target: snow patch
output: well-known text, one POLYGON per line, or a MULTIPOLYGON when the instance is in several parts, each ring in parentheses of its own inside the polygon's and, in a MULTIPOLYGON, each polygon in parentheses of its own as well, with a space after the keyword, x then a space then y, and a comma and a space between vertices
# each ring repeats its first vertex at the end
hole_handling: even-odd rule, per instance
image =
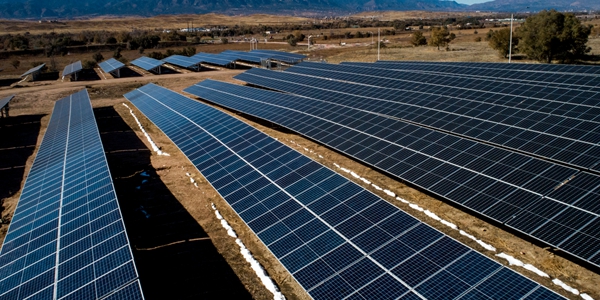
POLYGON ((395 193, 387 189, 382 190, 389 196, 394 197, 396 196, 395 193))
POLYGON ((168 153, 161 151, 151 138, 149 134, 147 133, 142 125, 136 116, 133 111, 127 104, 123 103, 123 105, 129 109, 130 113, 147 139, 150 144, 153 151, 162 156, 170 156, 168 153))
POLYGON ((455 230, 459 230, 458 229, 457 225, 456 225, 452 223, 442 219, 440 222, 445 225, 455 230))
POLYGON ((382 188, 374 184, 371 184, 374 189, 375 187, 375 189, 380 191, 383 190, 382 188))
POLYGON ((425 210, 416 204, 411 204, 413 203, 409 204, 410 207, 414 209, 422 212, 423 211, 425 210))
POLYGON ((579 295, 581 296, 581 297, 586 300, 594 300, 594 298, 593 298, 587 294, 585 293, 583 293, 579 295))
POLYGON ((495 252, 496 250, 496 248, 491 245, 484 242, 478 239, 474 236, 469 234, 462 230, 459 231, 460 234, 469 238, 473 240, 487 250, 495 252))
POLYGON ((322 155, 318 155, 319 158, 323 158, 323 156, 322 155))
POLYGON ((354 172, 349 173, 354 177, 356 178, 360 178, 360 176, 354 172))
POLYGON ((340 166, 336 163, 334 163, 334 166, 338 168, 340 168, 340 166))
POLYGON ((410 202, 400 197, 396 197, 396 200, 400 201, 406 204, 409 204, 410 202))
POLYGON ((425 210, 424 213, 431 218, 437 221, 441 221, 441 218, 434 213, 428 210, 425 210))
POLYGON ((557 285, 561 287, 567 291, 575 295, 579 295, 579 291, 576 289, 569 286, 559 279, 556 278, 551 281, 556 285, 557 285))
POLYGON ((222 216, 214 204, 211 204, 212 208, 215 212, 215 214, 220 221, 222 226, 226 229, 228 234, 236 239, 236 243, 240 248, 240 252, 245 259, 251 266, 265 287, 273 294, 274 300, 286 300, 285 296, 280 292, 278 288, 262 266, 252 255, 250 251, 246 247, 229 224, 222 216))
POLYGON ((365 183, 370 185, 372 183, 370 181, 366 179, 361 177, 360 180, 364 182, 365 183))
POLYGON ((353 172, 350 170, 342 167, 341 169, 340 167, 341 170, 347 173, 353 172))

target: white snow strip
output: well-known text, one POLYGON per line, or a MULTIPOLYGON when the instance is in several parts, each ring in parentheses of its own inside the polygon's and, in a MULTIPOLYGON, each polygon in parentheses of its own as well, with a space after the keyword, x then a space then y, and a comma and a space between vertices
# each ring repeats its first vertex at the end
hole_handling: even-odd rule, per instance
POLYGON ((347 173, 353 172, 351 170, 344 168, 340 168, 341 170, 347 173))
POLYGON ((236 238, 236 242, 240 248, 240 252, 247 262, 250 263, 251 267, 255 272, 263 284, 269 291, 273 293, 274 300, 286 300, 285 296, 280 292, 278 288, 273 281, 268 275, 265 270, 259 262, 253 257, 251 253, 237 236, 235 232, 225 219, 222 216, 216 208, 213 202, 211 205, 217 217, 221 222, 222 226, 227 230, 228 235, 236 238))
POLYGON ((190 177, 190 181, 191 183, 195 183, 195 180, 194 179, 190 177))
POLYGON ((360 178, 360 176, 354 172, 349 173, 354 177, 356 178, 360 178))
POLYGON ((308 148, 304 147, 304 150, 308 152, 310 150, 308 148))
POLYGON ((406 204, 409 204, 410 202, 400 197, 396 197, 396 200, 400 201, 406 204))
POLYGON ((372 183, 370 181, 366 179, 361 177, 360 180, 364 182, 365 183, 370 185, 372 183))
POLYGON ((585 293, 583 293, 579 295, 581 296, 581 297, 586 300, 594 300, 594 298, 593 298, 587 294, 585 293))
POLYGON ((395 197, 396 196, 395 193, 387 189, 382 190, 388 195, 392 197, 395 197))
POLYGON ((473 240, 479 244, 484 248, 487 250, 495 252, 496 250, 496 248, 491 245, 484 242, 478 239, 474 236, 469 234, 462 230, 459 231, 460 234, 469 238, 473 240))
POLYGON ((318 155, 319 158, 323 158, 323 156, 322 155, 318 155))
POLYGON ((195 182, 194 181, 194 186, 198 188, 198 184, 195 182))
POLYGON ((437 221, 441 221, 441 218, 434 213, 428 210, 425 210, 424 213, 431 218, 437 221))
POLYGON ((340 168, 340 166, 336 163, 334 163, 334 166, 338 168, 340 168))
POLYGON ((569 286, 560 280, 556 278, 551 281, 556 285, 557 285, 561 287, 567 291, 575 295, 579 295, 579 291, 576 289, 569 286))
POLYGON ((459 230, 458 229, 457 225, 456 225, 452 223, 442 219, 440 222, 445 225, 455 230, 459 230))
POLYGON ((510 265, 514 265, 522 267, 524 264, 523 262, 515 258, 514 257, 504 253, 499 253, 501 254, 496 254, 497 257, 503 258, 507 260, 509 264, 510 265))
POLYGON ((424 209, 420 207, 416 204, 409 204, 410 207, 414 209, 422 212, 423 210, 424 212, 424 209))
POLYGON ((133 111, 127 104, 123 103, 123 105, 129 109, 130 113, 131 114, 138 125, 140 129, 146 137, 151 146, 152 150, 155 152, 159 155, 166 156, 170 156, 168 153, 161 151, 151 138, 149 134, 147 133, 142 125, 136 116, 133 111))
POLYGON ((380 191, 383 190, 382 188, 374 184, 371 184, 375 189, 380 191))
POLYGON ((530 264, 526 264, 522 267, 524 268, 535 273, 540 276, 543 277, 549 278, 550 276, 546 273, 542 271, 536 267, 530 264))

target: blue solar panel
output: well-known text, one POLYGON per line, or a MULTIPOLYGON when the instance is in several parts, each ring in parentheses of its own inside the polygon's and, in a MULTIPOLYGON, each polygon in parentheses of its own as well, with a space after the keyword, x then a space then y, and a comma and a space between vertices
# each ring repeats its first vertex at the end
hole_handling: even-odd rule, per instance
POLYGON ((62 76, 66 76, 78 72, 82 70, 82 66, 81 61, 77 61, 77 62, 67 65, 64 69, 62 73, 62 76))
POLYGON ((109 73, 113 72, 126 66, 121 62, 113 58, 112 58, 100 63, 99 65, 102 69, 104 72, 109 73))
POLYGON ((287 58, 287 60, 300 61, 306 57, 305 55, 287 52, 281 51, 272 50, 260 49, 256 49, 258 50, 253 50, 249 53, 265 53, 269 54, 273 57, 276 57, 287 58))
POLYGON ((495 220, 522 231, 546 243, 565 250, 567 244, 571 245, 569 253, 595 264, 600 265, 600 236, 589 233, 592 220, 598 219, 600 208, 596 205, 598 197, 596 190, 600 187, 600 176, 590 174, 510 151, 467 140, 398 120, 386 118, 380 115, 314 99, 208 80, 188 88, 185 91, 221 105, 261 118, 291 129, 358 159, 374 167, 495 220), (588 186, 589 194, 581 194, 575 183, 588 186), (571 222, 571 218, 579 218, 579 222, 571 222), (577 198, 571 193, 578 193, 577 198))
POLYGON ((201 60, 196 58, 183 56, 181 55, 172 55, 162 60, 164 61, 171 64, 185 68, 189 68, 196 67, 202 62, 201 60))
POLYGON ((151 58, 143 56, 133 61, 130 63, 141 68, 147 71, 151 71, 163 65, 165 63, 162 61, 151 58))
POLYGON ((228 66, 234 63, 235 63, 235 59, 231 59, 230 57, 220 57, 219 55, 207 53, 198 53, 191 57, 191 58, 201 62, 208 63, 221 66, 228 66))
POLYGON ((2 99, 0 99, 0 109, 4 108, 14 97, 16 95, 11 95, 2 99))
POLYGON ((534 282, 508 269, 414 218, 365 189, 226 113, 155 85, 150 84, 125 95, 142 113, 171 139, 298 282, 315 299, 341 299, 347 297, 373 299, 417 295, 438 298, 451 290, 456 296, 476 289, 484 295, 493 294, 499 298, 512 296, 515 292, 545 290, 551 299, 562 298, 534 282), (498 295, 498 273, 515 287, 505 295, 498 295))
POLYGON ((227 54, 234 55, 238 60, 245 61, 253 63, 260 64, 262 60, 268 59, 270 58, 270 54, 257 52, 252 52, 252 53, 240 51, 227 50, 222 52, 222 54, 227 54))
POLYGON ((28 176, 0 253, 0 299, 26 299, 30 297, 38 299, 102 299, 111 295, 125 292, 132 299, 143 299, 139 285, 138 277, 125 229, 87 91, 83 90, 56 102, 53 113, 42 142, 28 176))
POLYGON ((45 67, 45 63, 40 65, 39 65, 30 69, 20 76, 21 77, 23 77, 32 73, 34 73, 40 70, 44 67, 45 67))

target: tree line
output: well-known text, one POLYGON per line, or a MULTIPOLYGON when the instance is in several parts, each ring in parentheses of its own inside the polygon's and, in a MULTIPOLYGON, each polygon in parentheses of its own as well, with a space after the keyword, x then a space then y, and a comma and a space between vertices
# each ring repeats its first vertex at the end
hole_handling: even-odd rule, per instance
MULTIPOLYGON (((600 29, 585 25, 574 15, 570 13, 562 13, 555 10, 545 10, 537 14, 529 17, 512 33, 512 53, 522 53, 530 59, 546 63, 551 63, 557 60, 562 63, 572 63, 584 58, 592 50, 587 45, 589 36, 593 34, 600 35, 600 29)), ((426 45, 448 48, 449 44, 455 37, 446 27, 432 27, 429 38, 419 31, 412 34, 411 43, 415 47, 426 45)), ((511 28, 505 28, 496 30, 491 29, 486 33, 485 38, 491 48, 495 49, 501 57, 508 58, 511 48, 511 28)), ((477 37, 475 41, 481 41, 481 37, 477 37)))

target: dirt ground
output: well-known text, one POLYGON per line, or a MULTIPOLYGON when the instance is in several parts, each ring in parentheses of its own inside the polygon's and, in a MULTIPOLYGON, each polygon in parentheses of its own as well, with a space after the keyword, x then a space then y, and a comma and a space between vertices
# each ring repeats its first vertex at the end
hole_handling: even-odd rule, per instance
MULTIPOLYGON (((10 118, 0 119, 0 196, 0 215, 9 219, 13 214, 23 184, 45 131, 55 101, 84 88, 88 89, 118 196, 145 294, 148 299, 170 298, 271 299, 272 295, 267 291, 239 252, 239 247, 220 225, 210 205, 214 203, 257 259, 265 268, 288 299, 306 299, 310 298, 276 259, 176 147, 133 106, 129 105, 157 144, 171 156, 159 156, 154 153, 124 103, 128 103, 122 95, 149 82, 155 83, 179 92, 190 85, 207 78, 244 84, 231 78, 242 70, 186 72, 158 76, 152 75, 115 79, 76 82, 46 81, 22 83, 18 89, 0 85, 0 98, 13 94, 17 95, 11 103, 10 118), (195 188, 187 176, 188 171, 200 186, 195 188), (151 175, 147 178, 140 175, 144 171, 151 175)), ((600 276, 597 269, 590 270, 516 235, 417 190, 317 143, 259 121, 224 110, 334 170, 334 163, 346 168, 457 225, 461 229, 506 253, 533 265, 596 299, 600 299, 600 276)), ((473 42, 475 35, 472 31, 460 31, 450 51, 439 51, 431 47, 414 48, 408 45, 410 33, 389 37, 391 43, 380 52, 382 60, 486 61, 504 61, 483 42, 473 42)), ((306 45, 294 47, 272 43, 271 48, 307 53, 312 60, 325 59, 329 62, 354 61, 376 61, 377 49, 369 44, 370 38, 357 40, 362 45, 342 47, 338 45, 306 51, 306 45)), ((344 172, 339 173, 360 184, 414 216, 499 262, 507 264, 476 243, 404 204, 392 199, 344 172)), ((516 266, 516 271, 571 299, 580 299, 543 278, 516 266)), ((198 46, 198 51, 218 53, 225 49, 247 50, 248 44, 231 44, 224 45, 198 46)), ((589 41, 593 53, 600 53, 600 39, 596 38, 589 41)), ((60 65, 76 59, 89 59, 86 55, 61 57, 60 65)), ((123 55, 131 60, 140 56, 137 51, 122 51, 123 55)), ((6 69, 1 76, 10 77, 23 71, 6 69)), ((4 238, 8 225, 0 225, 0 242, 4 238)), ((0 60, 0 68, 7 68, 8 62, 0 60)))

